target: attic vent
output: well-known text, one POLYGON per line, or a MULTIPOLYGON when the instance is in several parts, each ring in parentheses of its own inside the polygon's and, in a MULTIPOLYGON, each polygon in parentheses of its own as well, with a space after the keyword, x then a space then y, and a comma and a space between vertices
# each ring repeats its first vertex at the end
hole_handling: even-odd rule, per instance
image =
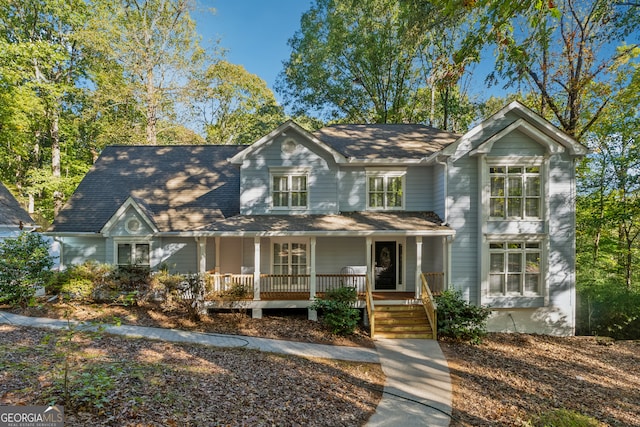
POLYGON ((125 229, 130 233, 135 233, 139 232, 141 228, 141 224, 139 220, 137 219, 129 219, 125 224, 125 229))
POLYGON ((291 138, 287 138, 282 144, 282 149, 283 153, 289 154, 293 153, 296 149, 297 148, 297 144, 295 140, 291 138))

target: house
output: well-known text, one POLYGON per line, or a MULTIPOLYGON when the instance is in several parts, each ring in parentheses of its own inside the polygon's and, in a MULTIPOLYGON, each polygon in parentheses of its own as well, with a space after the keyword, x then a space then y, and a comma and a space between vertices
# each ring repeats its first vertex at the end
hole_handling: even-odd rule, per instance
POLYGON ((0 182, 0 239, 16 237, 21 231, 32 231, 36 229, 35 222, 19 203, 9 190, 0 182))
MULTIPOLYGON (((176 271, 213 274, 217 290, 231 283, 247 284, 253 293, 244 303, 258 318, 266 308, 307 307, 312 299, 328 289, 345 284, 357 287, 377 334, 385 336, 385 313, 418 307, 433 330, 435 321, 429 295, 449 286, 458 289, 468 301, 493 308, 489 330, 566 334, 573 333, 575 301, 575 161, 587 153, 587 149, 521 104, 513 102, 462 136, 419 125, 392 124, 372 125, 330 125, 311 134, 290 120, 250 146, 137 146, 107 147, 56 219, 49 233, 60 243, 62 266, 90 260, 116 264, 168 265, 176 271)), ((405 337, 416 329, 407 325, 405 337)))

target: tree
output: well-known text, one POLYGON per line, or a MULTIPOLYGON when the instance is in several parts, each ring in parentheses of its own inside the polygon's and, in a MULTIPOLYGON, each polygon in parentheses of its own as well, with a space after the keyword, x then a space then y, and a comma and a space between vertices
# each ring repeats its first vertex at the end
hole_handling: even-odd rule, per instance
POLYGON ((53 260, 48 251, 49 244, 37 233, 23 233, 14 239, 6 239, 0 242, 0 303, 20 304, 24 305, 35 295, 36 287, 43 286, 47 283, 48 278, 51 273, 50 269, 53 265, 53 260))
POLYGON ((146 142, 153 145, 158 143, 158 134, 164 130, 162 123, 175 123, 178 111, 175 107, 185 93, 185 87, 191 76, 202 67, 205 57, 195 30, 195 24, 189 15, 194 5, 191 0, 96 0, 95 5, 95 14, 92 23, 93 29, 103 36, 99 48, 108 58, 114 58, 121 67, 123 74, 133 89, 136 96, 144 106, 146 142))
POLYGON ((544 116, 547 108, 552 111, 555 120, 564 131, 579 140, 583 138, 600 117, 612 94, 606 91, 609 84, 616 75, 610 71, 621 61, 625 61, 638 45, 636 29, 640 23, 639 5, 634 2, 621 2, 609 0, 572 0, 525 2, 494 0, 480 0, 472 2, 460 0, 442 3, 449 17, 459 17, 461 13, 474 13, 477 18, 469 26, 466 37, 458 52, 459 57, 479 57, 480 50, 492 43, 496 51, 496 71, 488 77, 490 81, 495 81, 497 76, 506 79, 507 84, 526 84, 538 95, 537 110, 544 116), (632 33, 636 34, 635 41, 625 45, 625 40, 632 33), (611 49, 612 45, 620 45, 620 49, 611 49))
MULTIPOLYGON (((445 78, 429 72, 435 68, 436 57, 429 47, 436 39, 441 39, 446 23, 440 21, 436 10, 415 9, 414 2, 391 0, 370 0, 346 2, 331 0, 317 0, 310 10, 303 15, 300 28, 289 42, 293 52, 279 78, 277 90, 283 94, 288 105, 295 106, 294 115, 305 113, 317 113, 326 119, 354 122, 394 123, 424 121, 428 120, 429 104, 425 100, 424 87, 440 89, 437 84, 450 88, 457 83, 458 72, 450 74, 451 79, 445 82, 445 78)), ((437 52, 444 64, 447 54, 437 52)))
MULTIPOLYGON (((1 73, 8 85, 3 88, 8 95, 19 95, 18 102, 27 101, 24 105, 13 105, 13 115, 28 119, 19 130, 30 134, 19 139, 29 143, 18 150, 19 162, 25 161, 27 156, 32 160, 32 171, 41 168, 41 162, 47 158, 50 162, 49 186, 54 200, 54 213, 61 208, 64 198, 64 179, 62 175, 62 147, 67 138, 65 115, 73 112, 75 105, 79 82, 83 79, 84 65, 81 40, 77 39, 77 31, 83 26, 87 16, 86 4, 80 0, 27 0, 19 2, 4 0, 0 3, 0 21, 2 25, 1 40, 4 55, 1 73)), ((43 189, 33 184, 31 192, 43 189)))
POLYGON ((275 128, 286 119, 282 107, 278 106, 274 95, 263 80, 257 76, 246 71, 244 67, 221 60, 211 65, 206 71, 202 77, 196 76, 193 83, 192 105, 198 122, 204 126, 208 143, 219 144, 246 144, 251 143, 275 128))

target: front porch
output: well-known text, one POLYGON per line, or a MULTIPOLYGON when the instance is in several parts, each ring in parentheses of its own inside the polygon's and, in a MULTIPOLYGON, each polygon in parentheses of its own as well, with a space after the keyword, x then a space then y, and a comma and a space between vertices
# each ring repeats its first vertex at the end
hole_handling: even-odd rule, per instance
MULTIPOLYGON (((208 274, 204 305, 205 310, 236 309, 251 309, 253 318, 261 318, 263 309, 308 308, 316 298, 323 298, 329 290, 345 286, 354 287, 357 291, 357 300, 354 307, 366 311, 365 323, 369 325, 371 337, 378 336, 390 338, 436 338, 437 324, 437 312, 432 294, 444 291, 444 272, 424 272, 419 275, 421 284, 419 294, 413 292, 374 290, 368 274, 273 275, 264 273, 257 278, 252 274, 208 274)), ((317 313, 309 309, 309 318, 317 321, 317 313)))

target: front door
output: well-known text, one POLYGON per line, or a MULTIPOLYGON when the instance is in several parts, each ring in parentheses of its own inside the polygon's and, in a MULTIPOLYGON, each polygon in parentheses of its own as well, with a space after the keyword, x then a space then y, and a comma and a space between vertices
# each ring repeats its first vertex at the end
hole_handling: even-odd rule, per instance
POLYGON ((375 253, 374 267, 375 277, 375 290, 396 290, 398 266, 397 267, 396 241, 376 241, 374 245, 375 253))

